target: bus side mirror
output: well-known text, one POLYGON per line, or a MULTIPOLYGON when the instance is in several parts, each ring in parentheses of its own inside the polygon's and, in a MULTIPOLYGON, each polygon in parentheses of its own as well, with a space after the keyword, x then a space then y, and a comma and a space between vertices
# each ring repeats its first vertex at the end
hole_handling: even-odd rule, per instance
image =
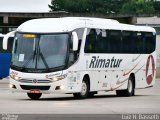
POLYGON ((78 49, 78 37, 76 32, 72 32, 73 44, 73 48, 72 49, 73 51, 77 51, 78 49))
POLYGON ((15 33, 15 31, 13 31, 8 33, 4 36, 3 41, 3 49, 6 50, 7 50, 8 43, 8 39, 9 37, 13 37, 15 33))

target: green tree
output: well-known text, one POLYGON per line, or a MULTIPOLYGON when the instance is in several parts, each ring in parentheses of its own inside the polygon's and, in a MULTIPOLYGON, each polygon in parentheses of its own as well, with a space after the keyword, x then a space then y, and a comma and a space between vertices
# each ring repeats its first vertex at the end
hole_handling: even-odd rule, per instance
POLYGON ((51 3, 51 5, 48 5, 52 12, 53 11, 58 11, 63 10, 62 7, 63 5, 64 7, 63 2, 64 4, 63 0, 52 0, 51 3))
POLYGON ((145 0, 129 0, 128 2, 124 4, 121 10, 122 13, 139 13, 137 14, 146 13, 152 13, 156 10, 154 10, 153 1, 145 0))
POLYGON ((154 5, 155 12, 160 13, 160 1, 155 1, 153 5, 154 5))
POLYGON ((123 4, 127 1, 129 0, 52 0, 50 5, 49 6, 52 12, 53 11, 63 11, 75 13, 83 13, 81 12, 85 13, 88 12, 88 13, 92 12, 97 13, 115 13, 119 12, 123 4))
POLYGON ((49 7, 51 10, 52 11, 60 11, 73 12, 77 12, 75 13, 80 12, 88 12, 90 9, 90 7, 88 3, 90 1, 86 0, 52 0, 51 2, 51 6, 50 4, 49 7))

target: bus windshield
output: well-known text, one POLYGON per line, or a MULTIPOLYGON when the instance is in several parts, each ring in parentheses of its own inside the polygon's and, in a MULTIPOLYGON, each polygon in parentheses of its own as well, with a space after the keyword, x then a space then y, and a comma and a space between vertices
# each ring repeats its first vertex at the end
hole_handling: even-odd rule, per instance
POLYGON ((68 33, 54 34, 27 34, 17 33, 15 37, 14 42, 12 54, 12 60, 11 67, 13 67, 22 70, 20 71, 35 72, 47 72, 52 71, 56 69, 63 69, 66 64, 66 60, 68 45, 69 35, 68 33))

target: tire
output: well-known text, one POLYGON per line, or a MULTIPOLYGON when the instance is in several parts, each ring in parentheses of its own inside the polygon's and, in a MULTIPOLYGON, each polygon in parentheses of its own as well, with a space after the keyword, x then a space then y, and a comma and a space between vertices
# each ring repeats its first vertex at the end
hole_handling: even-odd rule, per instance
POLYGON ((27 93, 28 97, 33 100, 37 100, 41 97, 42 93, 27 93))
POLYGON ((89 92, 87 97, 91 98, 94 97, 95 94, 97 94, 97 92, 89 92))
POLYGON ((133 78, 131 77, 129 77, 127 89, 125 90, 116 90, 116 92, 117 96, 121 96, 126 97, 134 96, 135 92, 135 86, 134 88, 133 78))
POLYGON ((84 99, 88 97, 89 89, 89 83, 87 79, 85 77, 82 82, 81 90, 80 93, 73 93, 74 98, 79 99, 84 99))

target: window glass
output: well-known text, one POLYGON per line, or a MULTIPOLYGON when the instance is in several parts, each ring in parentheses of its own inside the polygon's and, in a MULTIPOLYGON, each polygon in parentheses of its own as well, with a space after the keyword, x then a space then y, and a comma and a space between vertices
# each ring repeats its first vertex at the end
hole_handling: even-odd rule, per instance
POLYGON ((9 52, 12 52, 12 48, 14 39, 14 37, 10 37, 8 40, 8 44, 7 49, 9 52))
POLYGON ((87 32, 86 40, 85 47, 85 52, 88 53, 95 53, 96 48, 97 34, 96 30, 94 29, 89 29, 87 32))
POLYGON ((139 53, 143 53, 144 51, 144 47, 143 46, 144 42, 143 41, 143 37, 141 32, 137 32, 136 41, 135 40, 136 46, 136 52, 139 53))
POLYGON ((3 46, 2 48, 3 42, 3 37, 0 37, 0 51, 3 51, 3 46))
MULTIPOLYGON (((65 60, 67 53, 67 46, 68 38, 68 34, 56 34, 58 35, 54 34, 56 35, 41 35, 39 44, 41 52, 40 54, 42 54, 47 63, 50 68, 55 68, 53 67, 61 66, 65 65, 65 62, 66 58, 65 60), (45 47, 48 46, 47 48, 45 47), (48 48, 50 49, 47 49, 48 48)), ((39 66, 39 68, 43 68, 43 66, 40 66, 41 65, 43 65, 43 61, 39 61, 39 66)))
POLYGON ((109 52, 114 53, 118 53, 122 52, 122 46, 121 35, 121 31, 120 31, 113 30, 109 32, 109 37, 111 44, 110 43, 111 47, 110 45, 111 51, 109 52))
POLYGON ((97 53, 109 53, 111 50, 110 44, 111 40, 110 42, 108 32, 107 30, 96 30, 97 32, 97 37, 95 51, 97 53))
POLYGON ((79 42, 78 40, 78 49, 79 50, 75 51, 72 50, 73 40, 72 39, 74 38, 71 37, 70 45, 69 58, 69 65, 71 65, 78 59, 81 46, 82 38, 83 38, 84 28, 82 28, 74 30, 77 34, 79 42))
POLYGON ((31 69, 43 70, 54 69, 65 66, 66 62, 66 60, 68 45, 69 34, 68 33, 54 34, 33 34, 32 36, 29 34, 27 34, 17 33, 15 37, 12 54, 12 66, 16 66, 20 68, 31 69), (27 37, 30 35, 32 37, 27 37))
POLYGON ((76 29, 75 31, 77 34, 79 42, 78 43, 78 54, 80 50, 80 49, 83 36, 84 30, 84 28, 79 28, 81 29, 76 29))
POLYGON ((93 29, 89 29, 87 33, 85 47, 85 52, 88 53, 115 53, 134 54, 147 54, 152 53, 155 49, 155 42, 156 36, 154 33, 148 32, 143 32, 127 31, 111 30, 93 29))
POLYGON ((122 34, 122 42, 123 40, 122 51, 125 53, 132 53, 133 51, 133 45, 132 32, 127 31, 123 31, 122 34))
POLYGON ((143 38, 144 44, 143 49, 144 47, 144 53, 150 53, 154 51, 155 49, 155 37, 153 33, 149 33, 148 31, 148 33, 146 32, 144 33, 143 34, 143 38))

